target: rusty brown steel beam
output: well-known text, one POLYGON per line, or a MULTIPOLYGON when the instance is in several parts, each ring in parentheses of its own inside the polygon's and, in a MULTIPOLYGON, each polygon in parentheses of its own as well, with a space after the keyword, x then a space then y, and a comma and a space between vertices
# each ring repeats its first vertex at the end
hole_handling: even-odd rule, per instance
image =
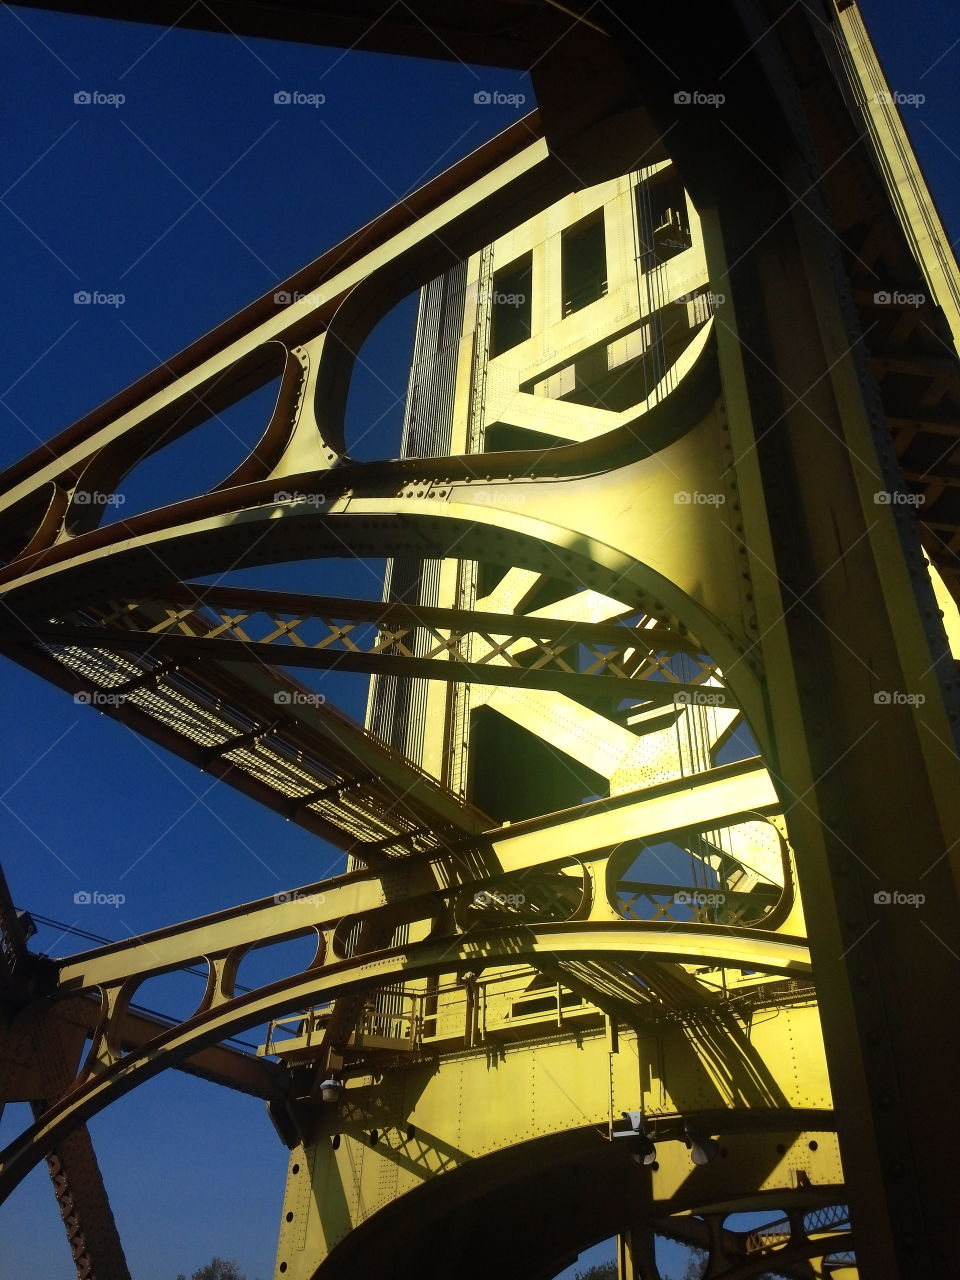
MULTIPOLYGON (((55 1146, 46 1153, 47 1166, 79 1280, 130 1280, 129 1270, 94 1148, 86 1124, 81 1124, 60 1137, 55 1146)), ((62 1027, 57 1018, 41 1017, 32 1032, 43 1094, 31 1100, 31 1108, 36 1120, 61 1101, 74 1082, 75 1073, 62 1037, 62 1027)))
MULTIPOLYGON (((215 1044, 207 1047, 178 1064, 178 1069, 185 1073, 266 1101, 277 1101, 286 1095, 286 1073, 282 1067, 262 1057, 258 1057, 226 1044, 215 1044)), ((168 1029, 172 1023, 137 1007, 127 1007, 119 1039, 125 1051, 138 1049, 157 1035, 168 1029)), ((77 998, 69 1002, 69 1015, 57 1013, 59 1017, 68 1016, 74 1023, 85 1026, 92 1035, 96 1030, 100 1014, 99 1001, 77 998)))

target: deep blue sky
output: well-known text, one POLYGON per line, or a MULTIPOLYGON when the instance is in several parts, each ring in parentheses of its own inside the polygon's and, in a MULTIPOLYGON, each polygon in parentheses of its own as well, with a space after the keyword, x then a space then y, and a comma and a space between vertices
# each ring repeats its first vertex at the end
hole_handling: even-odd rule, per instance
MULTIPOLYGON (((473 104, 478 88, 531 95, 528 83, 510 73, 115 23, 5 8, 0 13, 4 134, 0 156, 0 220, 7 327, 0 386, 0 466, 14 461, 276 283, 517 117, 516 108, 473 104), (279 90, 325 94, 323 107, 274 104, 279 90), (80 290, 126 295, 122 306, 73 304, 80 290), (123 106, 74 104, 76 91, 126 95, 123 106)), ((337 869, 339 854, 189 768, 9 664, 1 673, 9 749, 0 763, 0 827, 4 864, 18 904, 113 939, 294 886, 337 869), (74 905, 79 888, 126 894, 122 908, 74 905)), ((260 1104, 173 1072, 147 1084, 90 1123, 135 1280, 169 1280, 218 1254, 235 1255, 251 1278, 271 1276, 286 1157, 260 1104)), ((923 22, 891 0, 866 0, 863 7, 895 89, 928 97, 906 120, 952 236, 960 233, 960 21, 954 0, 925 0, 923 22)), ((348 428, 355 455, 395 456, 414 312, 411 299, 369 339, 351 400, 348 428)), ((127 513, 179 497, 225 474, 263 426, 263 396, 180 447, 176 459, 147 466, 126 485, 127 513)), ((2 1209, 0 1280, 71 1280, 74 1274, 45 1170, 40 1169, 2 1209)), ((189 980, 167 978, 146 985, 139 1000, 175 1012, 197 994, 189 980)), ((377 590, 365 571, 333 565, 323 568, 323 588, 347 595, 377 590)), ((291 970, 303 947, 295 943, 281 956, 252 957, 241 978, 262 980, 291 970)), ((362 715, 364 680, 326 677, 323 689, 356 716, 362 715)), ((82 944, 44 928, 34 944, 54 955, 77 950, 82 944)), ((28 1120, 25 1107, 10 1107, 0 1128, 4 1143, 28 1120)), ((297 580, 319 589, 320 567, 305 566, 297 580)))

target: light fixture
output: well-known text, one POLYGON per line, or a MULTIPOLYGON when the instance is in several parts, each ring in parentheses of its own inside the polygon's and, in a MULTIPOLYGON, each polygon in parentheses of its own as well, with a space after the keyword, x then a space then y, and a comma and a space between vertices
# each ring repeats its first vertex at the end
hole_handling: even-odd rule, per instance
POLYGON ((31 915, 25 909, 16 909, 16 915, 24 940, 28 940, 35 936, 38 932, 37 927, 31 915))
POLYGON ((720 1149, 719 1142, 711 1137, 698 1135, 690 1131, 689 1125, 685 1121, 684 1128, 687 1144, 690 1149, 691 1159, 696 1166, 704 1166, 714 1159, 718 1154, 720 1149))
POLYGON ((338 1101, 344 1087, 342 1083, 331 1077, 322 1082, 320 1088, 321 1098, 323 1102, 334 1103, 338 1101))
POLYGON ((621 1113, 630 1125, 629 1131, 612 1133, 613 1139, 628 1140, 630 1153, 645 1165, 653 1165, 656 1161, 656 1146, 646 1131, 644 1115, 641 1111, 625 1112, 621 1113))

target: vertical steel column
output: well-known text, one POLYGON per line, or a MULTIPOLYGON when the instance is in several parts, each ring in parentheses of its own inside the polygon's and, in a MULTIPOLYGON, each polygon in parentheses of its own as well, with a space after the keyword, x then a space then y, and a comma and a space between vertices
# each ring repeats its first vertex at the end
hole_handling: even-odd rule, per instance
MULTIPOLYGON (((934 669, 946 643, 931 594, 910 520, 872 501, 872 492, 897 486, 887 430, 864 355, 836 244, 803 203, 791 209, 789 192, 742 166, 728 175, 703 223, 712 277, 732 303, 718 325, 722 373, 743 510, 731 536, 742 538, 756 587, 756 636, 762 641, 774 730, 762 744, 777 768, 797 857, 862 1271, 869 1278, 948 1274, 955 1258, 954 1191, 932 1149, 955 1150, 960 1142, 960 1112, 944 1105, 955 1089, 959 1017, 956 983, 940 984, 960 953, 960 905, 953 865, 960 826, 956 805, 954 727, 934 669), (935 990, 943 1011, 938 1052, 925 1053, 931 995, 935 990), (892 908, 876 894, 924 892, 925 909, 892 908), (873 694, 883 690, 921 695, 920 705, 877 706, 873 694)), ((789 177, 800 191, 810 180, 799 163, 789 177)))
POLYGON ((617 1268, 618 1280, 662 1280, 657 1266, 655 1252, 655 1234, 652 1228, 646 1224, 638 1224, 617 1236, 617 1268))

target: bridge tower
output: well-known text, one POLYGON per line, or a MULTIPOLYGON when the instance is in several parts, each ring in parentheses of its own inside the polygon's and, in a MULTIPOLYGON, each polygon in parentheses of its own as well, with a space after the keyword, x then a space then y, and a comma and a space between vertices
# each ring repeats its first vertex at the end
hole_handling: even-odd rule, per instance
MULTIPOLYGON (((855 5, 732 1, 713 6, 694 35, 660 12, 633 31, 628 5, 474 4, 457 17, 413 3, 423 36, 384 10, 363 46, 531 67, 540 108, 336 247, 262 299, 2 476, 4 653, 346 852, 342 875, 52 963, 31 955, 13 903, 3 897, 6 1097, 34 1102, 37 1122, 1 1155, 0 1192, 43 1159, 84 1168, 96 1219, 81 1275, 125 1276, 83 1123, 112 1100, 171 1066, 262 1096, 290 1154, 275 1274, 294 1280, 343 1280, 359 1274, 551 1277, 592 1243, 617 1235, 622 1280, 657 1280, 657 1234, 704 1248, 709 1277, 947 1276, 954 1265, 949 1152, 956 1148, 954 987, 929 999, 958 940, 956 740, 960 510, 945 441, 960 430, 960 276, 855 5), (279 372, 281 390, 256 451, 209 493, 101 528, 97 517, 129 469, 279 372), (413 286, 422 290, 400 459, 355 462, 341 424, 355 350, 378 318, 413 286), (382 600, 199 585, 226 568, 341 556, 390 558, 382 600), (136 988, 150 975, 206 963, 206 993, 194 1016, 168 1027, 135 1010, 136 988), (313 963, 268 987, 238 991, 236 968, 249 948, 304 934, 317 939, 313 963), (304 671, 334 668, 372 676, 365 726, 313 697, 304 671), (269 1033, 256 1059, 222 1042, 268 1019, 269 1033), (776 1210, 780 1220, 752 1233, 726 1226, 732 1212, 776 1210)), ((329 9, 322 40, 350 44, 354 20, 329 9)))

